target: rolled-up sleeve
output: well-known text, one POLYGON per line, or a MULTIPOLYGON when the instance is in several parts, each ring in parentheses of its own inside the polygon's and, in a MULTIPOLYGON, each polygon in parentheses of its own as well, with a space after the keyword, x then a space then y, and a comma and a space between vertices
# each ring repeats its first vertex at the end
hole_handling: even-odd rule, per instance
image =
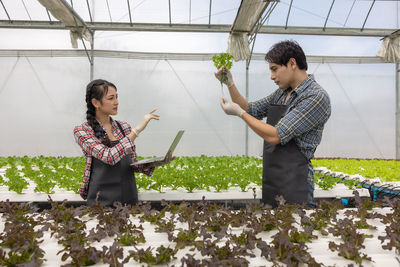
POLYGON ((267 114, 270 103, 272 103, 276 93, 275 93, 259 100, 253 102, 249 102, 249 107, 247 113, 256 118, 260 120, 268 116, 267 115, 267 114))
POLYGON ((323 91, 319 91, 312 94, 308 95, 305 99, 301 101, 280 120, 275 126, 282 145, 288 143, 292 138, 297 137, 309 131, 319 124, 323 124, 327 121, 329 117, 331 112, 330 107, 330 100, 328 95, 323 91))

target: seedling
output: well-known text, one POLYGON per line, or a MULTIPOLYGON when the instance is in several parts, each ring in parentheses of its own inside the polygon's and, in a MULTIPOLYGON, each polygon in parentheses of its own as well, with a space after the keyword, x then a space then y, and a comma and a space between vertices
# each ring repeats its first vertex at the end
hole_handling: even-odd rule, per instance
MULTIPOLYGON (((230 70, 232 66, 232 62, 233 56, 228 53, 221 53, 221 54, 213 56, 212 59, 214 63, 214 66, 219 69, 220 67, 224 66, 228 69, 230 70)), ((223 85, 223 83, 227 81, 228 79, 226 71, 223 71, 222 74, 221 81, 220 79, 221 85, 221 90, 223 96, 223 89, 222 91, 223 85)))

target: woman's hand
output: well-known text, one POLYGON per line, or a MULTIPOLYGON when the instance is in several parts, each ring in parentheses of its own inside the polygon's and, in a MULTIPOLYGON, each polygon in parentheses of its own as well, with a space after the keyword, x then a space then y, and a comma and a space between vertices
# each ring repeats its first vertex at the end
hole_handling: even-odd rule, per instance
POLYGON ((144 129, 150 121, 150 120, 154 119, 155 120, 159 120, 159 115, 153 113, 157 110, 155 109, 153 109, 153 110, 145 115, 142 120, 134 129, 134 130, 137 135, 144 130, 144 129))
POLYGON ((162 161, 161 161, 159 166, 165 165, 170 163, 170 162, 176 158, 177 157, 172 156, 172 153, 168 153, 164 160, 162 161))
POLYGON ((153 109, 152 111, 146 114, 143 118, 143 120, 147 121, 147 123, 152 119, 159 120, 159 118, 160 116, 156 114, 153 113, 158 109, 153 109))

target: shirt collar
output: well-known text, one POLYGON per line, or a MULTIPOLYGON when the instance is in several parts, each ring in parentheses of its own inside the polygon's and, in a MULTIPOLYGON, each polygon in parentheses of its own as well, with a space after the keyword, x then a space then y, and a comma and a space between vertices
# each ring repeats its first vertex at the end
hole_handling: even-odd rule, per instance
MULTIPOLYGON (((111 123, 112 127, 115 127, 115 120, 112 120, 114 119, 110 116, 111 123)), ((99 121, 97 122, 101 125, 100 126, 104 128, 103 124, 99 121)))
MULTIPOLYGON (((313 81, 315 81, 314 75, 312 74, 308 74, 308 77, 301 82, 293 91, 292 94, 295 93, 298 95, 302 93, 313 81)), ((284 90, 284 94, 287 95, 291 90, 290 86, 289 88, 288 88, 284 90)))

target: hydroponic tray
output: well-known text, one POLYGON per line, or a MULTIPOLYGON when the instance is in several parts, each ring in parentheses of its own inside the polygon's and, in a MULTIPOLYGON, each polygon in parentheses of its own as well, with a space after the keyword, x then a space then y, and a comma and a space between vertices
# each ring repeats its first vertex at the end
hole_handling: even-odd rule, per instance
MULTIPOLYGON (((184 200, 189 201, 200 201, 204 196, 206 200, 217 201, 244 200, 248 201, 256 199, 256 200, 260 200, 262 196, 262 192, 259 186, 256 190, 256 194, 255 198, 252 190, 245 192, 241 192, 240 189, 232 188, 229 191, 215 192, 200 191, 191 193, 180 191, 167 191, 161 193, 157 191, 139 192, 138 197, 140 201, 155 201, 157 202, 162 200, 171 201, 180 201, 184 200)), ((34 187, 23 190, 21 194, 15 192, 9 191, 6 186, 0 186, 0 201, 4 201, 8 200, 12 202, 47 202, 50 196, 52 200, 57 202, 66 200, 70 202, 78 202, 83 201, 79 194, 69 191, 58 191, 52 194, 38 193, 33 191, 34 187)), ((337 184, 335 188, 329 191, 316 188, 314 192, 314 199, 327 199, 348 198, 353 196, 353 190, 351 190, 342 184, 337 184)), ((370 197, 368 190, 364 189, 357 189, 361 197, 370 197)))
MULTIPOLYGON (((361 261, 363 266, 398 266, 398 256, 394 250, 383 250, 381 242, 377 237, 385 235, 385 227, 387 226, 377 219, 367 219, 369 225, 376 226, 376 230, 358 229, 357 232, 370 235, 362 244, 366 247, 359 251, 371 258, 371 261, 365 260, 361 261)), ((330 234, 325 236, 318 233, 314 233, 318 238, 307 244, 307 251, 317 262, 329 266, 347 266, 351 264, 357 265, 354 261, 348 260, 338 255, 338 251, 331 251, 329 248, 329 242, 341 243, 341 239, 330 234)), ((134 225, 142 225, 143 229, 142 232, 147 242, 138 244, 137 243, 136 248, 132 246, 121 246, 123 253, 123 257, 127 257, 132 250, 137 249, 145 249, 152 247, 155 254, 155 249, 161 246, 174 248, 176 244, 168 240, 167 233, 156 231, 156 225, 152 224, 147 221, 140 221, 141 214, 135 216, 131 215, 128 220, 134 225)), ((65 248, 59 243, 56 235, 50 236, 50 230, 46 230, 44 234, 40 248, 44 250, 45 254, 45 261, 42 266, 47 266, 51 267, 69 263, 70 260, 62 261, 62 253, 58 253, 65 248)), ((189 254, 198 259, 202 259, 206 258, 197 249, 193 249, 193 246, 188 246, 176 252, 176 259, 169 262, 168 266, 174 265, 181 266, 181 259, 185 257, 189 254)), ((251 250, 255 257, 246 256, 250 266, 272 266, 272 262, 269 261, 262 256, 261 251, 258 247, 251 250)), ((101 251, 105 248, 110 248, 113 244, 115 239, 112 237, 105 237, 99 242, 91 242, 90 246, 95 248, 101 251)), ((85 221, 86 228, 85 232, 88 233, 99 225, 98 219, 89 217, 86 215, 76 218, 81 221, 85 221)), ((257 234, 257 238, 270 244, 277 230, 263 231, 257 234)), ((228 232, 237 236, 241 234, 247 227, 236 227, 228 226, 228 232)), ((175 217, 174 224, 174 229, 188 229, 188 223, 178 221, 175 217)), ((384 214, 393 212, 392 208, 382 208, 378 209, 374 209, 374 212, 384 214)), ((344 212, 351 209, 337 210, 337 218, 342 219, 347 217, 344 212)), ((143 264, 131 259, 125 266, 144 266, 143 264)), ((3 231, 5 219, 4 216, 0 221, 0 231, 3 231)), ((105 264, 100 262, 92 266, 110 266, 109 264, 105 264)), ((168 221, 171 217, 171 213, 167 212, 164 217, 168 221)), ((224 238, 218 242, 220 247, 226 243, 224 238)), ((299 224, 299 218, 296 214, 295 221, 299 224)), ((306 213, 310 214, 310 209, 306 213)))

